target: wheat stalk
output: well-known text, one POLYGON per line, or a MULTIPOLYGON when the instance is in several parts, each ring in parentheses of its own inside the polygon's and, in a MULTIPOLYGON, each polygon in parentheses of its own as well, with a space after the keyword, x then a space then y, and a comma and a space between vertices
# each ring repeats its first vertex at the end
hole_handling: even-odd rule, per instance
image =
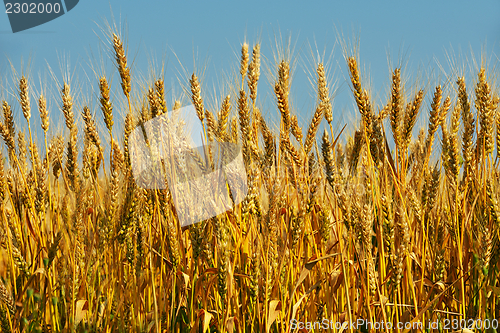
POLYGON ((110 92, 107 80, 104 76, 99 79, 100 99, 101 109, 103 113, 105 124, 109 132, 111 137, 112 128, 114 123, 113 122, 113 112, 112 114, 113 109, 112 104, 110 98, 110 92))
POLYGON ((243 89, 244 80, 247 73, 249 61, 249 55, 248 50, 249 46, 245 41, 242 46, 241 53, 240 70, 240 74, 242 78, 241 82, 241 86, 240 89, 243 89))
POLYGON ((256 98, 257 94, 257 85, 260 75, 260 44, 257 43, 254 47, 252 53, 252 60, 248 68, 248 86, 250 93, 250 98, 254 107, 255 107, 256 98))
POLYGON ((227 141, 229 135, 228 130, 228 126, 229 116, 231 112, 231 110, 230 95, 227 95, 225 99, 224 99, 222 103, 221 108, 218 114, 217 128, 216 133, 217 133, 217 137, 221 140, 227 141))
POLYGON ((318 97, 322 105, 323 110, 325 118, 330 125, 333 120, 332 104, 330 100, 329 91, 327 84, 325 69, 323 63, 319 63, 317 70, 318 82, 317 84, 318 88, 318 97))
POLYGON ((203 101, 201 95, 201 90, 200 85, 198 81, 198 77, 193 73, 190 82, 192 95, 191 96, 194 105, 197 112, 198 117, 203 124, 204 116, 204 110, 203 101))
POLYGON ((308 130, 305 141, 304 145, 304 149, 307 155, 309 154, 313 146, 315 137, 323 116, 323 105, 319 104, 317 107, 310 124, 308 130))
MULTIPOLYGON (((127 65, 127 59, 123 45, 122 41, 117 35, 113 33, 113 46, 115 53, 115 59, 117 64, 121 80, 121 84, 122 90, 125 96, 129 99, 131 90, 131 83, 130 70, 127 65)), ((129 106, 130 108, 130 101, 129 106)))

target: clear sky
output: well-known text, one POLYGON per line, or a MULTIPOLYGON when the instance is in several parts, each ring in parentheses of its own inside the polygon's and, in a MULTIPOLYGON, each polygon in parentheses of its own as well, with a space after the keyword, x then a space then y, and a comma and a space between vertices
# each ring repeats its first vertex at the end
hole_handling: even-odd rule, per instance
MULTIPOLYGON (((478 59, 484 46, 493 66, 498 60, 500 37, 500 1, 282 1, 203 1, 181 0, 155 1, 81 0, 73 10, 50 22, 23 32, 12 34, 5 11, 0 12, 0 81, 4 85, 0 98, 14 100, 5 89, 6 85, 12 93, 12 73, 9 58, 17 72, 26 71, 28 61, 32 61, 28 70, 36 90, 39 74, 44 78, 50 65, 59 83, 65 70, 60 69, 66 66, 73 75, 73 84, 97 88, 97 79, 92 70, 97 68, 118 81, 118 76, 104 46, 109 46, 105 33, 100 27, 106 27, 106 22, 117 23, 126 37, 133 75, 147 77, 153 61, 158 71, 164 59, 167 66, 165 72, 166 90, 179 93, 181 89, 177 79, 179 72, 183 84, 187 83, 177 57, 190 75, 195 59, 199 68, 208 60, 208 65, 202 87, 207 97, 213 97, 215 84, 220 99, 219 84, 224 73, 228 74, 238 65, 241 43, 246 39, 252 47, 254 41, 261 40, 264 64, 274 69, 273 52, 276 48, 275 37, 281 35, 284 41, 290 36, 294 46, 297 65, 292 86, 294 112, 298 114, 302 126, 306 127, 314 109, 314 91, 305 72, 313 70, 310 44, 328 59, 335 45, 330 64, 330 70, 339 90, 334 106, 337 122, 349 122, 345 115, 354 112, 353 100, 350 96, 345 63, 337 39, 338 32, 347 37, 358 36, 360 43, 360 61, 369 74, 374 94, 382 101, 386 101, 390 76, 388 58, 395 64, 402 60, 408 64, 408 74, 414 74, 418 68, 439 78, 439 62, 447 69, 447 54, 461 54, 462 59, 471 59, 471 50, 478 59)), ((268 84, 270 79, 263 68, 259 88, 264 114, 277 114, 268 84)), ((52 91, 51 110, 57 114, 60 103, 52 78, 47 91, 52 91)), ((80 104, 88 102, 89 96, 84 90, 77 98, 80 104)), ((97 110, 97 97, 94 93, 93 110, 97 110)))

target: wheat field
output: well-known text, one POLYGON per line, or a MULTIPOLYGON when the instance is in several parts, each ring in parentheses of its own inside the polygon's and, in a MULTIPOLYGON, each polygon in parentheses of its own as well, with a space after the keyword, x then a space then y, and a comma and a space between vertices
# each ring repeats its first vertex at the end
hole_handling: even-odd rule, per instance
MULTIPOLYGON (((275 98, 272 112, 279 114, 279 124, 268 122, 259 108, 258 84, 261 72, 260 44, 242 44, 238 83, 232 85, 232 93, 220 99, 216 110, 204 104, 206 96, 196 72, 189 76, 185 92, 203 126, 206 142, 230 142, 241 146, 249 190, 243 201, 224 214, 181 228, 170 189, 140 188, 133 177, 129 135, 150 120, 183 106, 180 97, 167 107, 164 79, 159 77, 141 92, 136 92, 122 38, 114 33, 110 41, 122 89, 114 92, 107 76, 94 77, 98 109, 74 106, 76 91, 68 81, 57 87, 60 97, 56 104, 64 116, 65 134, 50 136, 51 118, 44 95, 35 96, 30 77, 18 77, 15 102, 2 101, 0 132, 3 140, 0 170, 0 321, 2 332, 207 332, 376 331, 393 332, 496 331, 500 317, 498 168, 500 148, 500 89, 495 83, 495 72, 478 65, 471 82, 451 74, 440 84, 427 88, 405 82, 400 68, 393 67, 386 104, 378 105, 361 78, 359 56, 346 48, 344 61, 353 98, 361 117, 352 134, 334 122, 333 94, 325 63, 319 62, 314 70, 317 93, 315 108, 303 130, 291 107, 291 65, 289 59, 277 59, 272 86, 275 98), (127 107, 122 134, 113 131, 116 106, 111 96, 120 95, 127 107), (39 114, 44 140, 35 140, 32 115, 39 114), (359 321, 387 324, 381 328, 352 326, 359 321), (420 115, 426 119, 427 127, 414 128, 420 115), (22 124, 14 124, 15 115, 22 110, 22 124)), ((192 158, 206 170, 214 167, 194 152, 192 158)))

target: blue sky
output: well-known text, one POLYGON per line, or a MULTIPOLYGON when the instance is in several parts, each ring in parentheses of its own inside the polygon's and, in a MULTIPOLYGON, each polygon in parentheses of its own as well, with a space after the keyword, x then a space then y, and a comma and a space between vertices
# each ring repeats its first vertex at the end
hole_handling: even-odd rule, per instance
MULTIPOLYGON (((314 110, 315 92, 308 80, 307 71, 313 71, 310 46, 330 59, 330 72, 339 89, 334 106, 337 123, 349 122, 355 112, 354 102, 350 95, 345 62, 336 38, 340 32, 347 37, 358 36, 360 43, 360 62, 369 75, 374 96, 378 96, 378 102, 386 100, 390 76, 388 58, 393 64, 406 63, 410 83, 417 79, 417 69, 423 78, 430 74, 443 84, 438 62, 448 69, 447 54, 461 54, 462 59, 471 59, 471 51, 479 58, 483 47, 493 66, 498 60, 500 37, 500 1, 303 1, 120 1, 82 0, 73 10, 50 22, 23 32, 12 34, 6 12, 0 13, 0 81, 3 85, 0 98, 13 101, 12 71, 8 59, 19 73, 28 69, 34 89, 39 92, 39 75, 50 80, 46 91, 52 99, 50 104, 54 119, 59 116, 58 88, 47 71, 49 65, 59 83, 63 73, 73 73, 72 86, 82 87, 74 105, 92 104, 94 112, 98 112, 96 95, 91 90, 97 88, 97 79, 91 68, 101 69, 117 83, 119 78, 105 47, 109 46, 103 27, 109 22, 121 27, 126 38, 133 75, 145 77, 151 72, 151 60, 158 70, 166 61, 165 79, 167 91, 181 93, 178 76, 183 84, 187 83, 178 59, 190 75, 193 71, 195 59, 198 68, 208 62, 202 86, 207 99, 213 98, 215 86, 216 97, 220 99, 223 73, 229 74, 238 65, 241 43, 247 39, 251 47, 256 41, 261 41, 264 62, 274 70, 273 50, 276 50, 275 37, 281 35, 284 41, 290 36, 295 49, 297 64, 292 85, 292 103, 302 125, 306 128, 314 110)), ((265 69, 263 68, 259 86, 260 102, 264 113, 271 117, 277 114, 265 69)), ((114 98, 120 100, 118 89, 114 98)), ((429 92, 426 96, 427 103, 431 96, 429 92)))

